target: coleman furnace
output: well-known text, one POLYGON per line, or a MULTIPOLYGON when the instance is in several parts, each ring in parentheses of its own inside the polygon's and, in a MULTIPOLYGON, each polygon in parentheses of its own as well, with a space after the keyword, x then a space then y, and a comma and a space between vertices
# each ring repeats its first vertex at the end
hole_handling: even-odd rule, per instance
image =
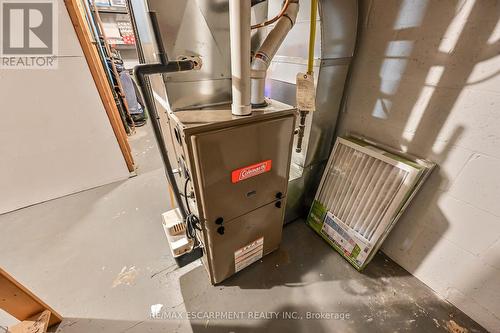
POLYGON ((233 116, 229 107, 225 107, 196 111, 183 111, 175 113, 171 118, 174 129, 176 150, 185 183, 185 205, 188 212, 188 228, 192 228, 190 216, 199 219, 198 241, 204 252, 203 261, 213 283, 218 283, 279 247, 283 223, 293 139, 292 135, 295 125, 295 111, 287 105, 274 101, 268 107, 252 111, 252 116, 240 117, 233 116))
MULTIPOLYGON (((219 30, 208 36, 202 27, 197 27, 199 8, 188 10, 194 24, 190 28, 205 39, 218 38, 216 45, 230 45, 230 57, 219 57, 213 48, 195 41, 192 49, 199 48, 194 54, 175 55, 176 61, 167 60, 173 52, 165 52, 158 23, 162 19, 152 12, 151 20, 157 43, 159 63, 139 65, 135 69, 135 75, 151 116, 153 129, 161 152, 169 182, 172 186, 178 208, 164 214, 164 225, 173 255, 179 258, 192 251, 202 252, 202 260, 213 284, 220 282, 280 247, 290 169, 290 164, 297 114, 294 107, 277 101, 264 98, 264 84, 267 68, 280 44, 293 25, 299 8, 298 1, 286 1, 274 27, 260 46, 252 52, 251 16, 258 17, 258 12, 251 6, 262 1, 209 1, 205 4, 212 15, 209 19, 219 30), (166 90, 169 101, 168 124, 160 124, 154 101, 155 97, 150 87, 153 74, 162 74, 165 82, 172 82, 173 86, 166 84, 166 90), (162 125, 168 125, 168 133, 162 132, 162 125), (167 146, 165 139, 168 135, 172 138, 167 146), (175 157, 169 159, 169 150, 175 157)), ((187 43, 191 39, 178 37, 177 45, 187 43)), ((187 0, 186 5, 190 7, 194 3, 187 0)), ((167 49, 173 46, 167 42, 167 49)))

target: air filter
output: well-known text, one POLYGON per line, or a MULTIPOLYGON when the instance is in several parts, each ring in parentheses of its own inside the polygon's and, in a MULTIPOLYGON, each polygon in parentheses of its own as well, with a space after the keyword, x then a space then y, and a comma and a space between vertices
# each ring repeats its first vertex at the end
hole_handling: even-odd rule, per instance
POLYGON ((363 269, 380 247, 383 241, 420 186, 434 167, 433 163, 408 156, 376 143, 358 138, 351 137, 347 138, 338 138, 328 162, 307 220, 308 224, 352 264, 359 270, 363 269))

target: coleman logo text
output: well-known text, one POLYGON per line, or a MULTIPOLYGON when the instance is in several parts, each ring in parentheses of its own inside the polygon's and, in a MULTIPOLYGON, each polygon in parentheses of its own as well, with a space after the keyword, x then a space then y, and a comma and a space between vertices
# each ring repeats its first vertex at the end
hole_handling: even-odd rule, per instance
POLYGON ((242 168, 232 171, 231 175, 231 179, 232 183, 236 183, 243 180, 253 177, 271 170, 272 160, 267 160, 262 162, 258 163, 242 168))

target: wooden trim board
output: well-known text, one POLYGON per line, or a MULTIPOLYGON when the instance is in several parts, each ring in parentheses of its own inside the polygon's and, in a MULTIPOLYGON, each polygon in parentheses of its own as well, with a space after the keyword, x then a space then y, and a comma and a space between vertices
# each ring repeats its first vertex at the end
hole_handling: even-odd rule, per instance
POLYGON ((21 321, 29 319, 45 310, 49 310, 51 314, 49 322, 49 326, 56 324, 62 321, 63 318, 54 310, 17 281, 0 267, 0 307, 15 318, 21 321))
POLYGON ((24 320, 15 325, 8 328, 8 333, 46 333, 50 321, 51 313, 49 310, 44 310, 43 312, 27 320, 24 320))
POLYGON ((123 155, 128 168, 129 172, 135 171, 134 161, 128 141, 126 133, 123 127, 118 109, 115 103, 114 98, 98 53, 93 43, 93 39, 87 24, 82 3, 78 0, 64 0, 68 12, 81 46, 93 78, 100 96, 123 155))

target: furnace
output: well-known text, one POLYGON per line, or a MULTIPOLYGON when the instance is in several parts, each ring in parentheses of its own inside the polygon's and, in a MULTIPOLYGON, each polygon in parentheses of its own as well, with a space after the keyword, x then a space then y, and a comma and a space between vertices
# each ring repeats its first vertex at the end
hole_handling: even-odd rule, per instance
POLYGON ((267 107, 253 110, 252 114, 244 117, 232 115, 230 105, 214 108, 176 112, 170 115, 176 153, 181 176, 180 187, 185 200, 185 207, 188 211, 188 228, 193 227, 196 231, 196 242, 203 250, 203 262, 213 284, 218 283, 278 248, 280 244, 287 190, 296 114, 294 107, 272 100, 267 107), (189 225, 190 216, 196 220, 195 225, 189 225))
MULTIPOLYGON (((222 1, 220 7, 209 1, 202 6, 189 7, 186 20, 176 35, 168 31, 161 35, 166 21, 169 27, 175 26, 179 17, 172 9, 149 13, 158 50, 157 57, 159 63, 135 66, 135 75, 152 119, 152 124, 178 208, 163 215, 163 224, 174 257, 179 260, 202 251, 202 259, 213 284, 221 282, 279 247, 284 219, 294 134, 303 135, 303 121, 297 130, 295 124, 298 113, 294 107, 265 97, 266 73, 276 52, 295 22, 299 8, 298 0, 287 0, 277 16, 268 21, 258 1, 222 1), (168 133, 162 132, 153 98, 158 98, 151 91, 147 76, 162 74, 168 99, 168 133), (262 43, 259 37, 262 31, 251 31, 275 23, 262 43), (169 133, 172 140, 171 155, 169 160, 165 138, 169 133), (250 23, 252 15, 261 22, 255 26, 250 23), (203 22, 209 22, 212 29, 206 30, 203 22), (187 238, 181 238, 183 229, 187 238)), ((164 6, 165 2, 155 2, 153 7, 164 6)))

